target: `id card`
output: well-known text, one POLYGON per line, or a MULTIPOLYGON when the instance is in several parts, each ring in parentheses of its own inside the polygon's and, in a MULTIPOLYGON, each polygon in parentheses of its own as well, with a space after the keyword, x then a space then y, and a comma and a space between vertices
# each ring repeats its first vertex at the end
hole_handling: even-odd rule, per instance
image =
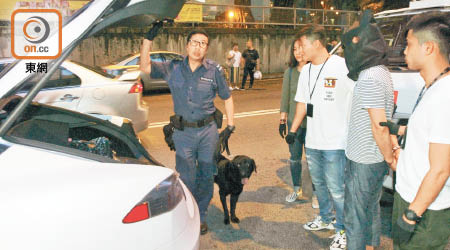
POLYGON ((306 115, 310 117, 313 117, 313 104, 309 103, 307 103, 306 115))

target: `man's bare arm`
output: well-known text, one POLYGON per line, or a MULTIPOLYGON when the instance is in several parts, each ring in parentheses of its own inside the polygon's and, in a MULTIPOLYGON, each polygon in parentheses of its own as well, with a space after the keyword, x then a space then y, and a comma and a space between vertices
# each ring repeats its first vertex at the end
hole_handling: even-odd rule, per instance
POLYGON ((396 170, 396 159, 395 159, 392 151, 393 147, 392 148, 391 140, 388 128, 380 125, 380 122, 385 122, 387 121, 385 113, 385 109, 369 108, 368 111, 371 121, 371 125, 372 133, 377 144, 385 160, 394 171, 396 170))
POLYGON ((234 104, 232 96, 229 97, 229 98, 224 101, 225 105, 225 109, 227 118, 227 125, 232 126, 234 126, 234 104))
POLYGON ((146 74, 150 74, 151 72, 151 61, 150 56, 143 56, 145 55, 149 55, 150 52, 152 48, 152 41, 145 39, 143 39, 143 40, 140 53, 140 70, 146 74))
MULTIPOLYGON (((445 144, 429 143, 429 154, 430 168, 429 170, 423 179, 415 198, 408 208, 412 210, 419 216, 423 216, 422 215, 436 198, 442 190, 450 175, 450 144, 445 144)), ((408 221, 412 224, 414 222, 408 221)))

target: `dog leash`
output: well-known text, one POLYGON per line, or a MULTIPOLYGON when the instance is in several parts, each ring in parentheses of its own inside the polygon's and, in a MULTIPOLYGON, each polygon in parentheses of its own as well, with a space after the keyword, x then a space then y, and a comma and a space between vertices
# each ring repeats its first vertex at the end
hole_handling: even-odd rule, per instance
POLYGON ((231 155, 228 143, 228 140, 224 140, 223 136, 219 136, 219 140, 217 146, 217 151, 219 154, 224 152, 225 150, 227 153, 227 155, 231 155))

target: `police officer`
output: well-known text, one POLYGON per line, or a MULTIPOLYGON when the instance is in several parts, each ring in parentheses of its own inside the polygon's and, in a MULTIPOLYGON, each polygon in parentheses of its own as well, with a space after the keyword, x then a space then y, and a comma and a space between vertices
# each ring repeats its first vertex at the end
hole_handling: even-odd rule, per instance
POLYGON ((215 111, 214 100, 217 94, 224 100, 228 126, 222 132, 224 140, 228 139, 235 128, 233 119, 234 113, 233 99, 223 76, 221 66, 205 57, 209 43, 209 38, 206 32, 202 30, 193 30, 188 34, 186 47, 187 55, 183 60, 173 60, 169 62, 151 62, 149 55, 152 48, 152 41, 162 26, 162 22, 156 22, 146 35, 141 47, 140 70, 146 74, 150 74, 152 78, 162 78, 167 81, 171 91, 174 107, 175 116, 171 117, 171 121, 175 123, 175 130, 173 136, 176 152, 176 170, 180 173, 180 177, 194 196, 199 207, 201 223, 201 234, 206 234, 208 230, 206 222, 207 209, 213 194, 213 177, 216 172, 216 166, 214 154, 219 140, 218 128, 214 118, 215 111))

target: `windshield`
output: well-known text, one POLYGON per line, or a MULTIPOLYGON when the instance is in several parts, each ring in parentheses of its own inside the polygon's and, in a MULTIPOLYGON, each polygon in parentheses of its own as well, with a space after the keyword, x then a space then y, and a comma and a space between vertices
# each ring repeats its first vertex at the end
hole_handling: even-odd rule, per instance
POLYGON ((72 61, 72 62, 88 69, 95 72, 96 73, 108 78, 112 79, 116 77, 115 76, 107 73, 104 71, 99 67, 90 66, 79 62, 72 61))

